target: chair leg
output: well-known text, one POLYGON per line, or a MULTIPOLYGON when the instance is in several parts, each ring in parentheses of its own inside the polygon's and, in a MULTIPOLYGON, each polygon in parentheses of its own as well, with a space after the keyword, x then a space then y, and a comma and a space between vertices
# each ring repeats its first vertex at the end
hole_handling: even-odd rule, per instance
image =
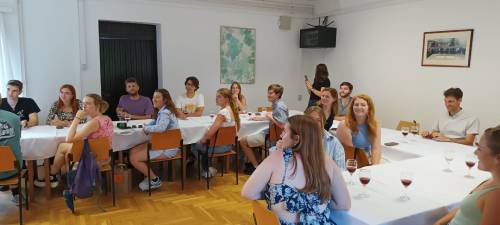
POLYGON ((220 157, 218 161, 220 165, 221 177, 223 177, 224 173, 224 168, 223 159, 221 158, 220 157))
POLYGON ((25 177, 25 200, 26 210, 29 210, 29 197, 28 192, 29 194, 28 189, 28 177, 25 177))
POLYGON ((238 156, 239 154, 238 147, 236 148, 235 161, 235 170, 236 178, 236 182, 237 186, 238 184, 239 175, 238 177, 239 168, 239 156, 238 156))
POLYGON ((209 156, 207 151, 207 154, 205 156, 205 160, 206 164, 205 168, 206 172, 206 184, 208 190, 209 188, 209 178, 210 180, 209 173, 209 156))
POLYGON ((113 206, 116 206, 116 201, 115 184, 114 180, 115 174, 114 162, 113 160, 111 172, 112 176, 110 177, 112 177, 111 182, 112 194, 113 206))
POLYGON ((19 168, 18 173, 18 193, 19 209, 19 220, 20 224, 23 224, 22 205, 22 200, 21 183, 21 171, 19 168))
POLYGON ((185 161, 184 148, 181 148, 181 190, 184 191, 185 174, 185 170, 186 170, 185 166, 186 162, 185 161))
POLYGON ((196 153, 198 154, 198 161, 197 159, 198 163, 198 180, 201 180, 201 159, 202 161, 200 152, 196 153))
POLYGON ((151 196, 151 182, 150 173, 151 167, 151 163, 149 155, 149 149, 147 152, 147 166, 148 172, 147 170, 148 176, 148 188, 149 196, 151 196))

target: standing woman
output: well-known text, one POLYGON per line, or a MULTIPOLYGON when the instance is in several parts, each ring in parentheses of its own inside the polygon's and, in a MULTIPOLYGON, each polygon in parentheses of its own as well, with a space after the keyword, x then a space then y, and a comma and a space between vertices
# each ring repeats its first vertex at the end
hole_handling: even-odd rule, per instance
MULTIPOLYGON (((178 128, 178 121, 176 117, 176 113, 177 111, 169 93, 166 89, 157 89, 153 95, 153 104, 155 112, 153 115, 154 120, 144 127, 143 130, 146 134, 157 132, 163 132, 172 129, 178 128)), ((140 190, 145 191, 149 190, 148 180, 149 182, 146 160, 147 162, 147 148, 148 142, 146 142, 131 148, 130 159, 131 164, 145 176, 144 180, 139 185, 140 190)), ((154 151, 150 152, 150 160, 171 158, 175 156, 179 150, 178 148, 174 149, 168 149, 160 151, 154 151)), ((151 189, 155 189, 161 187, 161 179, 150 169, 151 185, 151 189)))
POLYGON ((242 94, 241 89, 241 84, 235 81, 231 83, 231 90, 233 102, 234 102, 237 108, 237 109, 240 113, 244 113, 246 111, 247 105, 246 97, 242 94))
POLYGON ((321 99, 318 103, 318 106, 321 107, 324 113, 326 120, 324 124, 324 129, 328 131, 331 127, 334 119, 337 114, 338 108, 338 94, 336 89, 334 88, 324 88, 321 92, 321 99))
POLYGON ((371 164, 379 164, 381 159, 381 151, 380 147, 381 139, 381 128, 375 117, 375 110, 373 101, 368 95, 362 94, 355 97, 354 98, 347 115, 344 121, 340 122, 337 132, 337 136, 343 145, 359 149, 363 149, 371 161, 371 164))
POLYGON ((319 101, 321 96, 321 92, 323 88, 330 87, 330 81, 328 77, 329 75, 327 67, 325 64, 319 64, 316 66, 316 70, 313 85, 308 79, 306 75, 305 85, 310 95, 310 96, 307 108, 315 105, 317 101, 319 101))
POLYGON ((349 210, 351 204, 350 197, 341 171, 333 160, 327 157, 323 149, 322 138, 323 131, 319 127, 317 122, 310 117, 302 115, 297 115, 289 118, 281 135, 281 145, 283 150, 275 151, 260 164, 247 181, 242 190, 242 196, 251 200, 260 199, 263 191, 265 191, 265 195, 269 208, 276 213, 282 225, 301 224, 336 224, 331 219, 330 215, 333 210, 349 210))
POLYGON ((111 148, 113 132, 113 124, 111 119, 107 116, 102 114, 109 108, 108 103, 102 99, 102 97, 96 94, 87 94, 83 100, 83 110, 78 111, 71 124, 66 138, 66 142, 59 144, 55 155, 53 164, 50 169, 50 177, 51 187, 57 186, 57 182, 56 175, 65 163, 66 156, 71 150, 73 142, 87 138, 90 140, 102 138, 108 139, 110 145, 109 148, 111 148), (81 128, 77 130, 79 122, 88 116, 89 120, 81 128))
MULTIPOLYGON (((75 88, 69 84, 65 84, 60 87, 59 99, 53 103, 48 116, 47 121, 47 125, 70 127, 71 123, 76 115, 77 111, 82 109, 82 104, 80 100, 76 98, 76 93, 75 88)), ((83 118, 79 123, 84 123, 87 121, 83 118)))

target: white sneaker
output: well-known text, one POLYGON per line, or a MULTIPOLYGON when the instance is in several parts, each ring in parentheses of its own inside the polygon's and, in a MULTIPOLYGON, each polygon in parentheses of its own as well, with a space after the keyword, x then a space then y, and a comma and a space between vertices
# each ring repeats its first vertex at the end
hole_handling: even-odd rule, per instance
MULTIPOLYGON (((217 173, 217 169, 216 169, 213 167, 209 167, 209 172, 208 174, 209 178, 210 178, 216 175, 217 173)), ((207 173, 206 171, 202 171, 202 176, 203 178, 207 178, 207 173)))
MULTIPOLYGON (((147 177, 140 183, 139 184, 139 189, 142 191, 148 191, 149 189, 148 183, 148 179, 147 177)), ((154 180, 151 180, 151 188, 152 190, 157 188, 161 187, 162 183, 161 184, 161 180, 158 176, 157 178, 159 179, 155 182, 154 180)))
MULTIPOLYGON (((58 180, 56 176, 50 175, 50 184, 51 188, 56 188, 58 185, 58 180)), ((41 188, 44 188, 45 186, 45 180, 43 179, 38 179, 38 178, 34 180, 34 186, 41 188)))
MULTIPOLYGON (((11 195, 11 201, 14 202, 18 207, 19 205, 19 194, 15 194, 17 195, 11 195)), ((25 196, 21 194, 21 196, 23 203, 24 203, 26 199, 25 200, 25 196)))

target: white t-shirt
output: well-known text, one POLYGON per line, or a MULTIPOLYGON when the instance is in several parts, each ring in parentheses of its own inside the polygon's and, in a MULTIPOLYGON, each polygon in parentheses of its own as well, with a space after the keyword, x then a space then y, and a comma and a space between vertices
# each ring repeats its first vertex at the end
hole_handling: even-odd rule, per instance
POLYGON ((204 107, 204 96, 200 93, 196 92, 193 98, 189 98, 184 94, 180 96, 177 97, 176 102, 176 108, 180 108, 183 112, 188 113, 192 113, 196 111, 198 107, 204 107))
POLYGON ((231 108, 228 106, 220 110, 217 114, 220 115, 224 116, 226 120, 222 124, 222 125, 220 126, 225 127, 235 126, 235 121, 233 117, 231 108))
POLYGON ((476 117, 468 115, 463 109, 451 117, 448 112, 438 120, 434 126, 433 130, 437 131, 446 136, 450 138, 463 139, 466 135, 471 134, 479 134, 479 121, 476 117))

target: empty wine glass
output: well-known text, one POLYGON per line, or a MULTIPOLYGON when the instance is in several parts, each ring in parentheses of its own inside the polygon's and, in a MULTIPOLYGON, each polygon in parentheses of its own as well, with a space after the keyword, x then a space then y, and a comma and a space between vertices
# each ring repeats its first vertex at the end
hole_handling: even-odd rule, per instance
POLYGON ((360 182, 363 186, 363 191, 359 196, 359 197, 364 198, 369 197, 369 196, 366 191, 366 185, 370 182, 371 178, 371 171, 367 168, 363 168, 359 170, 359 176, 360 182))
POLYGON ((410 127, 410 133, 414 134, 413 135, 413 137, 412 141, 416 141, 416 136, 418 135, 419 131, 419 127, 415 125, 414 125, 410 127))
POLYGON ((453 150, 446 150, 444 154, 444 158, 447 164, 447 168, 442 171, 448 172, 452 172, 451 166, 451 162, 454 160, 455 156, 455 151, 453 150))
POLYGON ((469 178, 473 178, 475 177, 471 174, 471 170, 475 165, 477 160, 476 156, 472 153, 470 153, 466 155, 465 159, 465 163, 468 168, 468 171, 465 177, 469 178))
POLYGON ((346 162, 346 167, 351 176, 350 177, 349 185, 354 185, 353 176, 353 175, 357 168, 357 161, 354 159, 348 159, 346 162))
POLYGON ((414 176, 412 172, 408 171, 403 171, 402 173, 401 171, 400 178, 401 182, 405 189, 404 194, 404 195, 399 198, 404 201, 410 200, 410 198, 408 195, 408 187, 412 184, 413 180, 413 176, 414 176))

